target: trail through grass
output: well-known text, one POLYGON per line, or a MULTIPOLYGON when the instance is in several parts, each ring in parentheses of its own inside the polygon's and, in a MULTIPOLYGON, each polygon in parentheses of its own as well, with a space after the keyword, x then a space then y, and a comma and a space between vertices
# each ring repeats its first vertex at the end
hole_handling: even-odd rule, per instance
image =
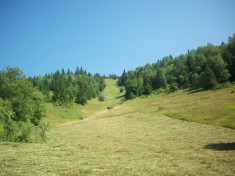
MULTIPOLYGON (((53 106, 49 104, 48 118, 47 121, 54 124, 48 135, 49 139, 47 143, 39 144, 28 144, 20 143, 0 142, 0 175, 91 175, 201 175, 235 175, 235 130, 221 127, 180 120, 168 117, 164 114, 169 113, 171 108, 179 113, 184 114, 183 103, 180 103, 179 97, 184 98, 186 102, 192 101, 185 98, 181 91, 171 95, 176 97, 171 106, 166 94, 165 99, 154 95, 147 98, 140 98, 120 104, 121 98, 123 94, 119 94, 119 89, 115 84, 115 80, 106 80, 107 87, 103 93, 106 98, 104 102, 100 102, 96 99, 91 101, 85 106, 75 106, 70 109, 53 106), (106 109, 109 106, 115 106, 110 110, 106 109), (79 120, 81 115, 84 120, 79 120)), ((225 104, 226 108, 231 106, 229 101, 229 105, 225 104)), ((203 94, 197 101, 204 97, 203 94)), ((187 112, 193 114, 193 111, 187 112)), ((205 102, 210 100, 204 99, 205 102)))

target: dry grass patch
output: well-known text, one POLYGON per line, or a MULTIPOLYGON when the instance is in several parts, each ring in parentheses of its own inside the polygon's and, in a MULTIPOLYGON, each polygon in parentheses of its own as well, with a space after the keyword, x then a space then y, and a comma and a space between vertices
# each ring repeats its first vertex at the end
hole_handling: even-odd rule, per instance
POLYGON ((190 122, 181 121, 160 115, 137 113, 130 113, 128 114, 106 118, 91 119, 77 123, 53 128, 49 135, 50 139, 47 144, 27 144, 1 143, 1 169, 4 174, 29 175, 67 175, 227 175, 231 175, 235 174, 234 166, 235 162, 235 148, 217 150, 213 145, 231 143, 235 141, 235 132, 234 130, 190 122), (207 147, 211 145, 211 148, 207 147))

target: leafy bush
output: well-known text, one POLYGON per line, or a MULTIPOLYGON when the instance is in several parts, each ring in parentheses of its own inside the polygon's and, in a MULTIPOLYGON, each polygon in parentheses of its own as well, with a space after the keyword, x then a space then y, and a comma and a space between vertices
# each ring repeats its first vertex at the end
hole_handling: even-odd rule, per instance
POLYGON ((166 89, 160 88, 155 91, 157 95, 158 94, 165 93, 169 90, 166 89))
POLYGON ((99 101, 102 102, 106 99, 105 98, 104 95, 100 95, 99 97, 99 101))
POLYGON ((77 117, 81 120, 83 120, 83 116, 79 115, 81 116, 77 117))
POLYGON ((40 122, 39 126, 37 126, 41 129, 36 131, 40 133, 38 134, 42 137, 40 138, 44 140, 47 138, 46 133, 48 130, 49 132, 50 126, 49 124, 44 122, 40 122))
POLYGON ((39 126, 34 126, 30 121, 24 122, 20 121, 18 122, 11 119, 7 119, 9 120, 7 122, 2 120, 0 120, 0 139, 2 140, 14 142, 38 142, 45 141, 46 139, 46 133, 49 129, 49 124, 44 123, 40 123, 39 126))
POLYGON ((107 107, 108 110, 113 109, 113 107, 115 106, 111 105, 107 107))
POLYGON ((32 85, 18 68, 11 68, 7 67, 7 71, 1 71, 0 74, 0 139, 3 140, 18 142, 34 142, 40 139, 46 135, 43 135, 40 137, 35 136, 33 132, 33 128, 40 125, 41 120, 45 115, 46 112, 44 98, 43 94, 36 89, 32 85))

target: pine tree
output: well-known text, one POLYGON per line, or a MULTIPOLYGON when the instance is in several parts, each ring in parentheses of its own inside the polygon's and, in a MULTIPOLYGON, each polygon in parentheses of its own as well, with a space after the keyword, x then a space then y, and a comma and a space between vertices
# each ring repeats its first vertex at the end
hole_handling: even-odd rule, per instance
POLYGON ((78 76, 80 71, 78 65, 74 74, 76 76, 78 76))
POLYGON ((154 89, 164 88, 164 90, 167 86, 166 78, 164 73, 163 73, 162 69, 158 69, 156 73, 156 77, 153 84, 154 89))

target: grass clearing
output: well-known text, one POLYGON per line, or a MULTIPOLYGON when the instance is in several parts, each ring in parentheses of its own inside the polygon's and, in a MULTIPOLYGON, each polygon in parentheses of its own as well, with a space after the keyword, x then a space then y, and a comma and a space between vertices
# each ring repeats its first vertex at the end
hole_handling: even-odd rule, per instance
POLYGON ((75 106, 70 109, 48 105, 48 118, 45 120, 54 124, 52 130, 47 134, 49 139, 47 143, 37 144, 31 144, 4 142, 0 142, 0 175, 63 175, 67 176, 72 175, 193 175, 235 175, 235 130, 226 128, 181 120, 168 117, 163 114, 167 113, 175 114, 176 116, 189 118, 210 117, 217 113, 223 114, 228 109, 226 118, 233 113, 233 96, 229 96, 228 92, 235 87, 218 90, 213 92, 200 92, 193 94, 189 94, 189 92, 178 91, 168 95, 152 95, 147 98, 138 98, 134 100, 128 101, 120 105, 121 98, 124 92, 120 93, 119 89, 113 80, 106 80, 107 87, 103 93, 106 98, 104 102, 101 102, 96 99, 89 101, 86 106, 75 106), (199 109, 205 106, 207 107, 209 112, 204 112, 204 109, 199 109), (212 109, 217 107, 211 102, 221 100, 218 102, 214 102, 220 109, 212 109), (193 115, 199 112, 205 116, 193 115), (223 97, 219 98, 215 97, 223 93, 223 97), (113 109, 108 110, 107 107, 113 105, 113 109), (81 114, 84 119, 82 120, 78 119, 81 114))
POLYGON ((110 79, 106 79, 106 84, 108 88, 105 89, 102 93, 103 96, 104 94, 105 100, 101 103, 98 99, 98 97, 94 99, 88 101, 88 102, 85 106, 81 105, 74 104, 72 107, 68 107, 54 106, 53 104, 49 103, 46 105, 47 109, 47 117, 43 120, 50 123, 54 125, 56 125, 67 122, 71 122, 71 121, 84 119, 89 117, 94 116, 100 111, 107 109, 107 107, 112 107, 112 108, 120 104, 121 99, 124 94, 124 92, 120 93, 119 89, 116 84, 116 81, 110 79))

